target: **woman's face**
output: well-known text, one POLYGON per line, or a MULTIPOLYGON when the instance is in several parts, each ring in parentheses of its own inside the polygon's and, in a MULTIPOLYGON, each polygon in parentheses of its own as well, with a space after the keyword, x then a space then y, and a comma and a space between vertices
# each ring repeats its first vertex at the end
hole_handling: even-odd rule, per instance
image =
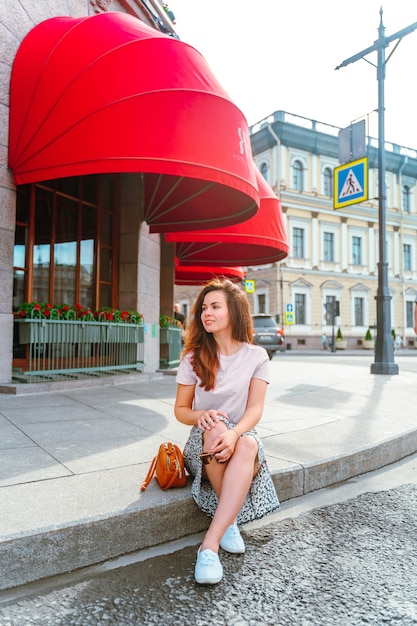
POLYGON ((218 333, 227 330, 231 330, 230 318, 225 294, 221 291, 211 291, 204 297, 201 315, 201 320, 205 330, 210 333, 218 333))

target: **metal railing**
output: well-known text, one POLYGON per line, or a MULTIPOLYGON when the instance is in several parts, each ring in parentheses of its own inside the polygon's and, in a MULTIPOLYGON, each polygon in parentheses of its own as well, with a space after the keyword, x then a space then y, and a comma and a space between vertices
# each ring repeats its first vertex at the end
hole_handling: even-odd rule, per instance
POLYGON ((169 369, 177 367, 180 361, 180 356, 182 345, 182 337, 183 329, 178 327, 169 327, 165 328, 160 328, 160 369, 169 369))
POLYGON ((26 377, 30 377, 30 382, 74 378, 86 378, 95 375, 109 375, 133 371, 142 371, 144 367, 144 329, 143 324, 64 320, 42 319, 14 320, 19 326, 19 344, 28 344, 28 367, 19 372, 26 377))

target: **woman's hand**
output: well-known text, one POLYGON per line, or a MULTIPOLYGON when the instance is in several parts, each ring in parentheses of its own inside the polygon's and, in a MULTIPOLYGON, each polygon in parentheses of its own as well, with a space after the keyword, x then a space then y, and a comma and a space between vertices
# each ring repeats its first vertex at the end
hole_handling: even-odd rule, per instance
POLYGON ((197 425, 200 430, 203 431, 211 430, 216 427, 219 421, 219 416, 227 418, 226 413, 212 409, 210 409, 204 413, 198 418, 197 425))
POLYGON ((233 454, 237 443, 240 437, 239 433, 234 429, 229 429, 220 434, 216 439, 211 447, 210 452, 214 454, 217 461, 221 463, 227 462, 233 454))

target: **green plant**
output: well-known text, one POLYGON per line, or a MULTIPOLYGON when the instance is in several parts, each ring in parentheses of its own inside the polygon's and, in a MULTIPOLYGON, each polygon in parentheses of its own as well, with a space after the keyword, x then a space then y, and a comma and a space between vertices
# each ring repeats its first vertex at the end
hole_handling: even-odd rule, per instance
POLYGON ((171 316, 160 316, 159 322, 160 328, 177 327, 182 328, 182 325, 180 321, 171 316))
POLYGON ((372 337, 369 327, 368 329, 365 336, 365 341, 372 341, 372 337))
POLYGON ((31 302, 21 302, 16 313, 16 317, 23 319, 41 319, 64 320, 93 321, 106 322, 143 324, 143 315, 133 310, 123 310, 107 307, 103 307, 97 310, 92 310, 79 304, 72 305, 64 304, 41 303, 35 301, 31 302))
POLYGON ((340 326, 337 331, 336 341, 337 340, 343 340, 343 336, 340 328, 340 326))

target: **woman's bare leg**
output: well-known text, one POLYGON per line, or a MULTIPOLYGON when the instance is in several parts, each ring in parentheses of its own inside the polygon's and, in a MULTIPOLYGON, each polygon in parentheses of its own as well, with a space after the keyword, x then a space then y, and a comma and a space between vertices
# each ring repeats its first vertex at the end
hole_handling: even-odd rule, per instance
POLYGON ((218 497, 218 504, 215 514, 203 541, 201 550, 208 549, 218 552, 220 541, 226 530, 235 520, 240 510, 248 492, 255 473, 255 461, 257 457, 258 447, 256 440, 250 435, 239 438, 234 452, 228 463, 217 463, 213 461, 205 467, 207 476, 218 497))

